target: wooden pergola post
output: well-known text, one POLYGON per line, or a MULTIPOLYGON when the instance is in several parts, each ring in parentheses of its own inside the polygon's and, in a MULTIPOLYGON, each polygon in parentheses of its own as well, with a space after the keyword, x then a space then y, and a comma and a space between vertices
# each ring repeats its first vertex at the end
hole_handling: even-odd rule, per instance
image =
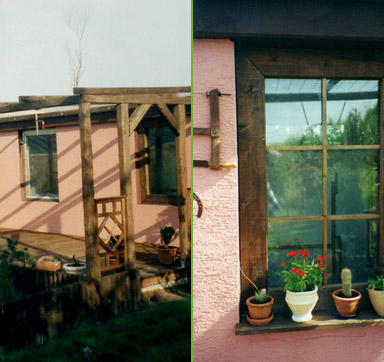
POLYGON ((179 133, 176 137, 175 141, 176 157, 177 181, 177 199, 178 205, 179 227, 180 248, 181 260, 185 262, 190 250, 190 244, 188 230, 188 211, 188 203, 187 177, 186 160, 186 122, 185 105, 179 104, 175 106, 174 114, 179 126, 179 133))
POLYGON ((127 103, 117 104, 117 118, 118 138, 120 185, 121 195, 125 196, 125 210, 126 214, 125 217, 127 221, 127 230, 126 239, 127 243, 124 247, 125 257, 125 261, 127 261, 126 266, 130 270, 134 269, 136 260, 134 230, 133 203, 132 183, 130 159, 130 132, 129 111, 129 107, 127 103))
POLYGON ((91 126, 91 118, 90 103, 81 102, 79 106, 80 139, 81 149, 82 179, 82 190, 84 214, 85 237, 86 253, 87 275, 92 279, 101 277, 98 256, 99 252, 97 214, 94 193, 93 158, 92 151, 91 126))

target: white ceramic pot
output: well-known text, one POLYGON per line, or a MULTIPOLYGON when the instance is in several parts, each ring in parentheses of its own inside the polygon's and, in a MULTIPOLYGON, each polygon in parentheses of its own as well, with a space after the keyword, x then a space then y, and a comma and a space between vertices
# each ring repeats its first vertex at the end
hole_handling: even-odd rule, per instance
POLYGON ((301 322, 308 321, 312 319, 312 311, 317 303, 318 297, 318 286, 314 290, 310 291, 300 292, 296 292, 286 291, 286 296, 285 300, 293 314, 292 315, 292 320, 296 322, 301 322))
POLYGON ((86 271, 86 264, 84 263, 80 263, 80 265, 73 265, 73 263, 67 263, 63 265, 63 269, 66 273, 71 274, 80 275, 84 275, 86 271))
POLYGON ((384 317, 384 291, 379 291, 371 289, 368 289, 368 293, 369 295, 370 301, 377 314, 382 317, 384 317))

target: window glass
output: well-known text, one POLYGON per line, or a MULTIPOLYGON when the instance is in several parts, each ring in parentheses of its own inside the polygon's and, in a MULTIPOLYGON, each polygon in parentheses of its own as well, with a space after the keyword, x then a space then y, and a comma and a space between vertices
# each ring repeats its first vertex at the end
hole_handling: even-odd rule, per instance
POLYGON ((317 79, 265 79, 266 135, 266 143, 269 146, 286 145, 318 145, 322 143, 321 108, 321 80, 317 79))
POLYGON ((38 136, 35 131, 29 131, 24 133, 25 157, 25 168, 26 196, 29 198, 46 198, 58 199, 58 184, 56 135, 54 131, 48 130, 50 131, 40 131, 38 136))
POLYGON ((150 194, 165 195, 176 195, 176 161, 175 157, 176 153, 175 148, 175 136, 169 127, 151 127, 147 129, 147 133, 149 150, 149 186, 150 194))
POLYGON ((379 128, 378 105, 378 80, 341 80, 333 79, 327 81, 327 139, 329 145, 367 145, 379 143, 379 128))

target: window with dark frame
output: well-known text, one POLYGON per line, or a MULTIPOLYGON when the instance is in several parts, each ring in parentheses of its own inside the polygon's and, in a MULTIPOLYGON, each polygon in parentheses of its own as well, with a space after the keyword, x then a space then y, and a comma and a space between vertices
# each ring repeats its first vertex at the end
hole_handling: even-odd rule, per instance
MULTIPOLYGON (((280 262, 288 251, 306 248, 315 256, 322 253, 326 259, 325 284, 339 282, 339 270, 345 266, 351 267, 355 282, 366 282, 368 275, 379 272, 384 266, 383 217, 383 139, 380 135, 384 122, 383 92, 384 84, 384 57, 383 51, 287 49, 265 49, 243 45, 236 48, 236 68, 238 123, 239 169, 240 249, 242 270, 261 287, 281 287, 280 262)), ((252 292, 252 286, 242 277, 242 303, 252 292)))
POLYGON ((139 181, 139 202, 143 203, 164 204, 176 204, 177 183, 176 178, 176 164, 175 135, 168 125, 167 121, 155 120, 143 120, 137 129, 138 139, 138 146, 139 164, 138 164, 140 176, 139 181))
POLYGON ((48 130, 39 130, 39 134, 34 130, 26 131, 22 132, 23 150, 24 186, 25 199, 30 200, 50 200, 59 201, 58 186, 57 151, 56 142, 56 133, 53 128, 48 130))

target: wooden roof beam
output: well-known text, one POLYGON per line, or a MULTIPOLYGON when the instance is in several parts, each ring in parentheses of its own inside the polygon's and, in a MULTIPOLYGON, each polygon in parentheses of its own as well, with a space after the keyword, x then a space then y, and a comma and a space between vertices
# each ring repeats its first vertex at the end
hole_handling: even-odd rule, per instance
POLYGON ((113 95, 134 94, 152 94, 187 93, 191 93, 191 87, 148 87, 136 88, 120 88, 74 88, 73 90, 74 94, 93 95, 113 95))
POLYGON ((175 118, 171 111, 169 109, 166 104, 159 103, 161 104, 156 104, 157 107, 165 118, 166 118, 168 122, 170 127, 176 135, 179 135, 180 133, 180 129, 179 120, 175 118))
POLYGON ((80 102, 81 96, 76 95, 74 96, 70 96, 55 98, 51 98, 43 100, 38 100, 30 102, 21 102, 13 104, 6 105, 4 106, 0 106, 0 113, 4 113, 22 111, 53 107, 54 107, 79 104, 80 102))
POLYGON ((142 104, 138 106, 137 106, 134 111, 130 117, 129 121, 130 125, 130 134, 132 134, 135 130, 141 121, 147 113, 151 107, 153 105, 151 104, 142 104))
POLYGON ((191 96, 182 96, 180 97, 172 95, 152 94, 136 94, 102 95, 86 95, 86 94, 82 96, 83 101, 95 104, 119 104, 123 103, 152 104, 164 103, 165 104, 183 104, 187 105, 191 104, 191 96))
POLYGON ((69 97, 71 97, 74 95, 51 95, 47 96, 46 95, 42 96, 19 96, 19 102, 29 102, 42 101, 56 99, 56 100, 61 99, 65 99, 69 97))

